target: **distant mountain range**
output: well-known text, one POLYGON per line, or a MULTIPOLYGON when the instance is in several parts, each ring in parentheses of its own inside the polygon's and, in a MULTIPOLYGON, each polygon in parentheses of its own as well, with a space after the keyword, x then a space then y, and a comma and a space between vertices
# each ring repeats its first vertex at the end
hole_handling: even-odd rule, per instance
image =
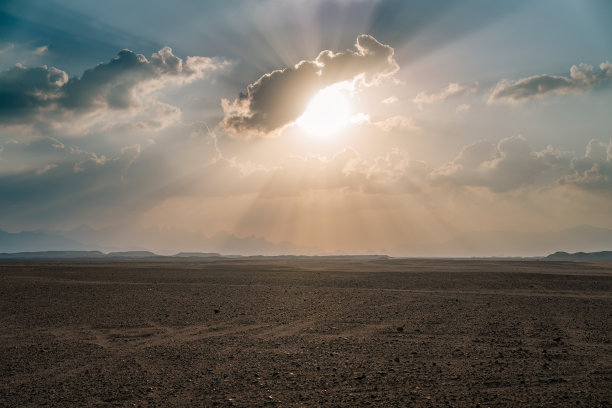
POLYGON ((594 252, 612 250, 612 230, 590 226, 579 226, 558 231, 540 232, 510 232, 506 231, 474 232, 461 234, 446 242, 434 248, 434 252, 446 256, 541 256, 559 251, 576 252, 594 252))
POLYGON ((67 262, 74 261, 94 262, 135 261, 158 262, 171 262, 219 260, 242 259, 306 259, 311 258, 331 260, 336 259, 367 260, 377 260, 390 259, 390 257, 383 255, 342 255, 320 256, 281 255, 273 256, 261 256, 221 255, 217 253, 180 253, 173 255, 161 255, 148 251, 135 251, 113 252, 106 254, 99 251, 40 251, 36 252, 0 253, 0 261, 63 261, 67 262))
POLYGON ((604 251, 588 253, 582 252, 572 253, 562 252, 560 251, 553 254, 549 255, 544 259, 549 260, 574 261, 612 261, 612 251, 604 251))
MULTIPOLYGON (((225 232, 219 232, 209 237, 202 233, 176 229, 151 228, 134 230, 123 227, 95 229, 85 225, 75 229, 66 231, 27 231, 16 233, 11 233, 0 230, 0 253, 59 251, 97 251, 101 253, 116 253, 116 257, 125 256, 126 251, 131 251, 129 257, 134 258, 139 256, 148 257, 157 253, 182 257, 224 254, 255 255, 310 255, 326 253, 318 248, 305 248, 286 242, 274 243, 262 237, 253 236, 241 237, 225 232)), ((396 248, 388 253, 393 256, 430 257, 540 257, 560 251, 571 252, 597 252, 612 250, 612 230, 590 226, 581 226, 558 231, 537 233, 497 231, 489 232, 474 232, 461 234, 441 244, 433 244, 420 247, 406 247, 396 248)))
MULTIPOLYGON (((129 251, 104 253, 99 251, 36 251, 34 252, 0 253, 0 261, 51 261, 74 262, 124 262, 128 261, 165 262, 206 261, 212 261, 236 259, 303 259, 336 260, 344 259, 365 261, 372 260, 384 260, 393 258, 386 255, 342 255, 310 256, 304 255, 250 256, 232 255, 226 256, 216 253, 180 253, 173 255, 161 255, 148 251, 129 251)), ((464 258, 462 259, 501 260, 564 261, 612 261, 612 251, 605 251, 589 253, 581 252, 571 254, 560 251, 545 257, 517 258, 500 258, 494 257, 464 258)))
POLYGON ((219 254, 205 253, 193 253, 187 254, 181 253, 169 256, 159 255, 149 251, 129 251, 105 253, 98 251, 36 251, 34 252, 0 253, 0 260, 57 260, 68 261, 72 260, 93 261, 152 261, 175 260, 202 259, 217 259, 223 257, 219 254))
POLYGON ((121 227, 94 229, 88 226, 82 226, 76 229, 65 231, 27 231, 16 233, 11 233, 0 230, 0 253, 59 251, 93 251, 123 253, 130 251, 131 257, 135 257, 139 251, 153 251, 165 254, 181 252, 184 258, 191 253, 197 253, 199 257, 204 253, 213 253, 255 255, 310 254, 314 252, 287 242, 275 243, 271 242, 262 237, 253 236, 241 237, 225 232, 219 232, 209 237, 204 234, 177 229, 164 229, 154 228, 134 230, 121 227))

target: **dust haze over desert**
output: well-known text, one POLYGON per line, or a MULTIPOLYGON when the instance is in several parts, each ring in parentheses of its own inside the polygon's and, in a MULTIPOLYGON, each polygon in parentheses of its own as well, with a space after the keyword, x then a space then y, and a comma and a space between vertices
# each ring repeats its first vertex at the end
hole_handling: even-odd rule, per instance
POLYGON ((612 247, 612 55, 612 5, 600 0, 469 1, 355 0, 192 2, 102 2, 8 0, 0 4, 0 253, 2 406, 367 406, 610 406, 612 385, 610 263, 612 247))

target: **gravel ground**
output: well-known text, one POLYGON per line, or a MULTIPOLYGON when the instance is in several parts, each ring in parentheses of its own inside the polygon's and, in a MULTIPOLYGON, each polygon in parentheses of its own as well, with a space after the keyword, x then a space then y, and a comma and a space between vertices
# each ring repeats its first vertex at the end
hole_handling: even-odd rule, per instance
POLYGON ((612 264, 571 262, 366 259, 325 260, 299 259, 226 260, 171 263, 13 263, 0 265, 0 406, 343 406, 419 406, 612 407, 612 264))

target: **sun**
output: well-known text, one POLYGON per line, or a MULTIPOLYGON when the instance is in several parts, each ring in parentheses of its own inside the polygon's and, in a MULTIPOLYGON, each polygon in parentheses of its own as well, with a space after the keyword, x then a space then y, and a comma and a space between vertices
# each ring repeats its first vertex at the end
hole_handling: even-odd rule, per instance
POLYGON ((312 98, 303 114, 298 118, 296 122, 300 128, 312 136, 322 138, 327 138, 338 133, 346 127, 350 121, 350 112, 349 91, 342 84, 338 84, 326 88, 320 91, 312 98))

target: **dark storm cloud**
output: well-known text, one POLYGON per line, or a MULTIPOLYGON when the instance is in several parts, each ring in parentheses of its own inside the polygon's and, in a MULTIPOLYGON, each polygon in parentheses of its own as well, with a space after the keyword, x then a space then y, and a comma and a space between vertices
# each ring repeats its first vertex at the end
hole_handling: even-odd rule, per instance
POLYGON ((84 111, 102 108, 119 109, 126 109, 138 103, 135 94, 138 88, 142 87, 141 92, 146 92, 162 85, 167 81, 175 81, 184 82, 203 76, 205 71, 215 69, 224 64, 205 57, 188 57, 185 61, 174 55, 168 46, 152 55, 150 59, 128 50, 121 50, 117 56, 107 63, 102 63, 91 69, 85 71, 82 76, 69 79, 66 73, 53 67, 27 68, 19 65, 0 73, 0 118, 6 121, 20 122, 37 113, 42 109, 84 111))
POLYGON ((90 107, 97 103, 101 103, 116 109, 124 109, 130 107, 133 103, 132 93, 135 87, 148 80, 179 78, 189 78, 202 73, 204 69, 214 67, 212 61, 206 58, 199 58, 188 57, 186 62, 174 55, 169 47, 165 47, 157 53, 153 54, 150 60, 140 54, 136 54, 128 50, 121 50, 114 59, 107 63, 100 64, 94 68, 86 71, 80 78, 71 78, 63 88, 63 95, 59 101, 63 106, 74 109, 90 107))
POLYGON ((10 69, 0 73, 0 119, 14 119, 30 115, 40 108, 48 106, 57 99, 59 90, 65 85, 68 79, 66 73, 53 67, 49 68, 45 66, 36 68, 26 68, 20 65, 16 65, 10 69))
POLYGON ((596 73, 592 66, 584 64, 571 67, 569 76, 543 75, 538 75, 525 78, 513 82, 504 80, 498 83, 494 89, 489 100, 490 102, 497 101, 501 101, 518 102, 534 98, 544 97, 553 94, 564 94, 572 92, 583 92, 603 83, 612 80, 612 65, 608 62, 600 64, 600 71, 596 73))
POLYGON ((303 112, 309 100, 320 90, 337 82, 350 81, 361 75, 365 84, 371 84, 381 77, 392 74, 398 70, 398 66, 394 59, 394 51, 392 47, 380 43, 370 35, 360 35, 355 45, 356 51, 347 50, 338 54, 328 50, 322 51, 314 61, 302 61, 294 67, 275 71, 264 75, 255 82, 247 87, 247 91, 232 102, 224 100, 223 105, 226 115, 222 123, 225 129, 244 137, 254 133, 265 134, 275 131, 297 119, 303 112))

